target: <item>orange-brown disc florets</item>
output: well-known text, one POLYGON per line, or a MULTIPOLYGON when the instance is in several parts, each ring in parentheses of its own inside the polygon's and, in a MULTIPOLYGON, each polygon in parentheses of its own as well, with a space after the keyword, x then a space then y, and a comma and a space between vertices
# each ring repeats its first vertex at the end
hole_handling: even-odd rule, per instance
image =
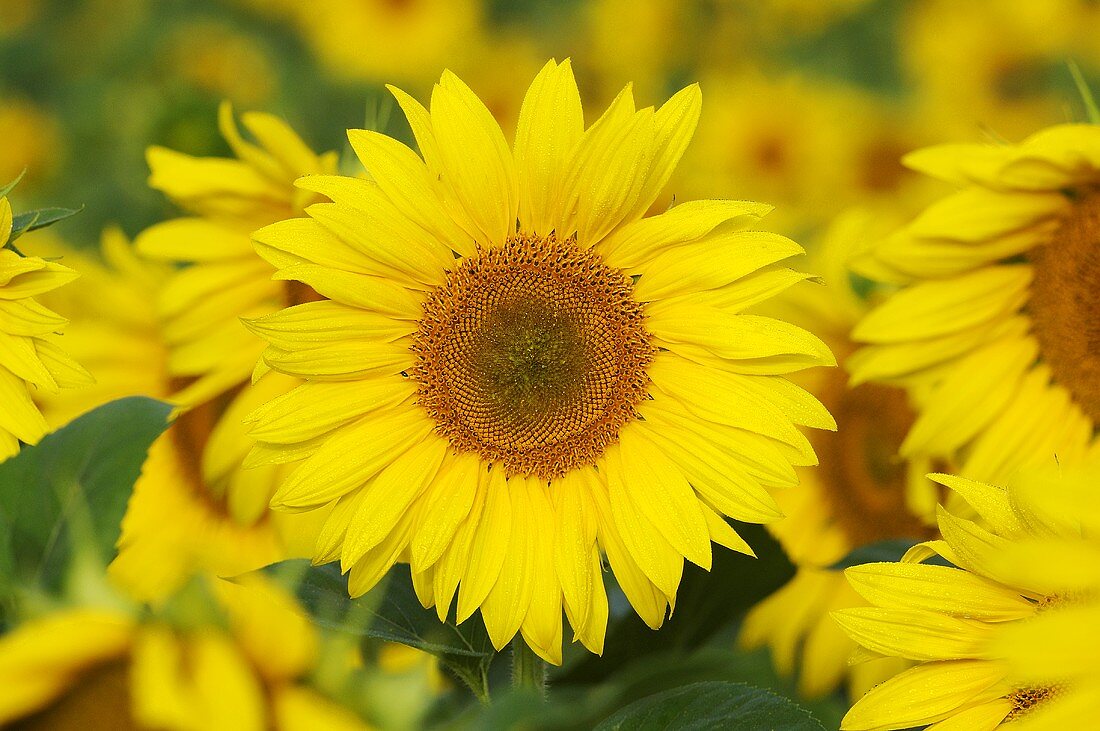
POLYGON ((1034 322, 1034 332, 1040 344, 1042 357, 1050 366, 1055 380, 1072 394, 1076 402, 1094 422, 1100 422, 1100 306, 1096 305, 1100 288, 1100 191, 1085 193, 1048 243, 1033 250, 1029 255, 1034 271, 1028 308, 1034 322))
POLYGON ((620 427, 636 416, 635 407, 647 396, 648 378, 645 370, 655 353, 644 325, 642 305, 633 299, 631 280, 619 270, 606 266, 597 254, 579 248, 573 240, 559 242, 552 233, 549 237, 515 236, 501 246, 465 259, 429 297, 413 345, 418 362, 410 374, 419 382, 419 402, 436 421, 438 430, 460 451, 477 452, 484 460, 502 465, 509 473, 549 478, 594 461, 617 437, 620 427))
POLYGON ((837 431, 813 432, 812 442, 820 461, 821 478, 825 483, 824 494, 834 518, 855 547, 886 539, 904 537, 930 537, 928 528, 909 512, 906 499, 909 478, 907 464, 897 457, 898 450, 915 417, 903 390, 883 385, 865 383, 849 389, 840 370, 823 393, 823 400, 837 421, 837 431))

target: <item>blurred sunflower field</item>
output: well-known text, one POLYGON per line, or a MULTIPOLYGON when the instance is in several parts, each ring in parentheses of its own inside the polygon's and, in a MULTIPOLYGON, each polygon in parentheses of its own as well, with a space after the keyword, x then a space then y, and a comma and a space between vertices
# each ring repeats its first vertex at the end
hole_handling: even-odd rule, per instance
POLYGON ((635 729, 1028 731, 1100 728, 1100 108, 1100 4, 1083 0, 319 0, 0 0, 0 727, 18 729, 635 729))

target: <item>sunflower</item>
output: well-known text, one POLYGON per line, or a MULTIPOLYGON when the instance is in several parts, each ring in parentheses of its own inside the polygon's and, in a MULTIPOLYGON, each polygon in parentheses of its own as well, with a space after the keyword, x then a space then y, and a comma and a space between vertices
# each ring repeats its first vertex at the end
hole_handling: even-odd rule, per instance
POLYGON ((517 632, 547 661, 560 663, 563 605, 576 636, 591 652, 602 652, 608 607, 602 577, 602 551, 639 616, 656 629, 674 602, 685 559, 709 568, 712 541, 741 552, 752 552, 721 516, 762 523, 781 515, 766 487, 796 484, 794 467, 817 461, 799 425, 833 429, 833 420, 818 401, 783 377, 794 370, 835 363, 827 347, 808 332, 780 321, 740 311, 803 278, 778 263, 802 251, 790 239, 751 228, 770 208, 756 203, 717 200, 683 203, 658 216, 644 217, 687 145, 700 113, 700 89, 690 85, 659 108, 636 109, 629 86, 587 131, 570 64, 551 61, 537 75, 522 105, 513 150, 475 93, 448 71, 433 90, 431 111, 395 88, 424 158, 392 139, 366 130, 348 134, 371 179, 316 176, 298 182, 334 201, 307 208, 308 218, 284 221, 255 233, 256 247, 289 279, 298 279, 329 298, 251 321, 250 328, 268 340, 264 363, 307 383, 251 415, 258 453, 276 461, 302 460, 274 495, 272 506, 298 512, 333 506, 314 550, 317 563, 340 559, 355 597, 369 590, 396 561, 409 561, 420 600, 445 618, 457 592, 457 619, 464 622, 479 606, 493 644, 501 649, 517 632))
MULTIPOLYGON (((301 544, 297 536, 308 531, 299 524, 314 518, 270 512, 265 506, 278 478, 278 469, 243 470, 240 465, 250 445, 240 415, 294 385, 280 374, 269 374, 252 389, 235 396, 181 409, 168 431, 152 445, 124 517, 118 555, 109 570, 116 585, 132 597, 146 601, 165 600, 198 570, 230 577, 291 556, 307 555, 310 546, 301 544)), ((92 370, 96 384, 35 396, 50 427, 57 428, 93 408, 124 396, 141 395, 172 402, 174 385, 168 369, 169 356, 154 303, 173 273, 169 267, 139 258, 121 231, 107 230, 102 237, 102 263, 51 240, 43 252, 79 267, 82 277, 61 291, 45 294, 46 303, 74 313, 65 335, 67 348, 92 370)))
MULTIPOLYGON (((124 522, 118 557, 111 567, 113 577, 138 599, 152 600, 168 596, 198 568, 228 576, 306 552, 323 516, 274 515, 267 505, 284 468, 274 463, 243 466, 252 443, 241 418, 263 403, 293 389, 300 381, 277 373, 257 374, 257 383, 245 389, 264 344, 241 326, 240 317, 270 314, 283 306, 320 298, 313 290, 297 282, 272 281, 273 268, 253 251, 249 237, 252 230, 297 213, 318 196, 292 187, 293 179, 302 174, 334 171, 335 154, 315 155, 283 121, 266 114, 244 114, 243 123, 259 143, 245 141, 236 125, 229 105, 223 105, 219 119, 221 130, 238 159, 194 158, 161 147, 148 150, 152 184, 194 215, 161 222, 140 233, 134 244, 138 257, 119 248, 118 255, 128 260, 103 281, 119 291, 134 291, 134 298, 156 302, 152 313, 141 306, 88 318, 89 333, 112 327, 143 349, 151 349, 139 363, 118 355, 105 339, 86 342, 114 390, 114 398, 134 393, 135 378, 157 379, 144 394, 168 400, 181 406, 173 425, 152 447, 124 522)), ((110 301, 111 294, 89 290, 84 296, 110 301)))
POLYGON ((254 254, 249 237, 254 230, 300 213, 305 206, 319 199, 315 194, 294 188, 293 181, 301 175, 335 172, 336 153, 316 155, 285 122, 268 114, 254 113, 243 114, 242 121, 259 145, 243 139, 228 104, 222 104, 218 126, 238 159, 196 158, 164 148, 151 147, 146 155, 151 169, 150 185, 168 195, 176 204, 193 214, 156 224, 142 232, 134 242, 140 256, 176 265, 185 264, 164 286, 157 299, 158 314, 164 322, 161 334, 169 348, 169 375, 177 381, 176 401, 199 404, 247 382, 264 344, 249 335, 240 322, 240 317, 256 317, 318 296, 306 287, 271 280, 272 268, 254 254))
POLYGON ((320 727, 342 731, 365 731, 366 727, 353 713, 319 694, 303 680, 318 658, 319 639, 290 596, 254 575, 237 584, 217 583, 215 612, 206 618, 189 611, 185 617, 141 616, 133 610, 88 608, 59 610, 22 624, 0 639, 0 724, 15 723, 16 728, 91 731, 122 729, 162 729, 170 731, 249 730, 305 731, 320 727))
POLYGON ((1095 236, 1100 225, 1100 126, 1064 125, 1047 129, 1015 146, 947 145, 918 151, 905 158, 910 166, 963 187, 960 191, 932 205, 902 230, 883 240, 852 265, 867 276, 899 285, 899 289, 860 321, 852 338, 867 345, 847 360, 854 382, 877 381, 907 385, 921 393, 922 409, 899 450, 904 457, 917 453, 960 456, 961 475, 1002 483, 1022 466, 1045 463, 1055 454, 1065 464, 1078 458, 1090 444, 1100 412, 1100 329, 1093 297, 1100 285, 1100 255, 1095 236))
POLYGON ((902 154, 926 140, 922 121, 890 100, 828 80, 791 72, 779 77, 742 64, 733 71, 715 72, 704 82, 716 91, 708 97, 708 115, 699 126, 696 143, 688 153, 678 174, 688 192, 708 189, 715 179, 749 187, 748 193, 779 204, 776 224, 785 232, 824 228, 830 219, 853 205, 890 204, 897 200, 923 199, 922 179, 899 164, 902 154), (850 126, 850 119, 861 119, 858 131, 850 126))
MULTIPOLYGON (((318 58, 336 77, 352 80, 378 81, 398 75, 404 80, 426 83, 446 62, 481 44, 483 4, 477 0, 334 0, 321 4, 306 4, 284 1, 286 11, 318 58)), ((248 0, 252 5, 271 5, 268 1, 248 0)))
POLYGON ((1077 0, 1041 2, 1030 0, 976 0, 963 4, 945 0, 930 0, 906 5, 899 18, 899 58, 913 91, 917 114, 926 118, 942 134, 972 135, 977 129, 990 129, 999 137, 1016 140, 1035 129, 1065 120, 1064 103, 1056 91, 1065 73, 1065 59, 1095 54, 1094 31, 1080 8, 1069 7, 1077 0))
POLYGON ((7 246, 13 230, 13 213, 8 199, 0 195, 0 461, 18 452, 21 443, 34 444, 49 430, 46 421, 32 400, 34 391, 55 392, 62 388, 86 385, 92 380, 91 376, 59 347, 58 332, 66 325, 67 320, 36 302, 35 297, 73 281, 78 276, 72 269, 36 256, 23 256, 7 246))
POLYGON ((852 585, 872 606, 835 612, 839 624, 873 656, 898 656, 920 663, 871 690, 845 715, 842 730, 900 729, 931 724, 930 730, 964 729, 986 731, 1011 721, 1012 729, 1093 729, 1100 718, 1100 669, 1096 657, 1100 588, 1100 511, 1094 467, 1055 475, 1053 470, 1026 470, 1007 489, 948 475, 932 476, 962 496, 986 527, 941 509, 938 522, 943 539, 917 545, 901 563, 866 564, 845 571, 852 585), (921 564, 935 552, 954 566, 921 564))
MULTIPOLYGON (((837 420, 836 432, 813 432, 809 438, 820 460, 819 468, 799 468, 800 490, 778 492, 775 497, 786 518, 768 525, 797 569, 793 579, 750 611, 743 625, 739 642, 748 649, 768 645, 779 673, 790 676, 798 667, 798 691, 807 698, 827 695, 844 681, 853 699, 900 669, 897 659, 850 666, 848 660, 856 646, 828 616, 831 611, 863 604, 840 572, 828 568, 858 547, 889 539, 930 537, 937 499, 936 486, 924 477, 932 465, 926 455, 901 461, 896 453, 915 416, 908 395, 900 389, 880 384, 862 384, 850 389, 843 369, 813 369, 791 378, 819 398, 837 420)), ((810 268, 821 272, 825 287, 816 282, 802 283, 766 304, 767 311, 819 333, 842 362, 855 348, 848 334, 867 308, 866 299, 855 292, 846 265, 854 242, 864 240, 880 224, 869 210, 852 210, 836 218, 812 256, 810 268)))

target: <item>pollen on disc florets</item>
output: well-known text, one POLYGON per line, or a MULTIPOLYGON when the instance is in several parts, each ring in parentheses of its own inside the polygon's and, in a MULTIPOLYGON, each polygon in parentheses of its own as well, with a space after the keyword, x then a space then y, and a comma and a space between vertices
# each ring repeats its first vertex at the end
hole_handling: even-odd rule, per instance
POLYGON ((1034 270, 1028 309, 1034 323, 1034 332, 1040 344, 1043 359, 1050 365, 1055 381, 1068 390, 1085 413, 1096 422, 1100 422, 1100 309, 1095 302, 1100 287, 1100 191, 1093 190, 1083 194, 1049 242, 1034 249, 1028 255, 1034 270))
POLYGON ((645 370, 655 353, 644 325, 643 306, 633 299, 632 282, 622 271, 605 265, 598 254, 550 236, 516 235, 502 245, 463 259, 426 301, 413 346, 418 362, 410 374, 418 383, 418 400, 436 422, 437 428, 458 450, 476 452, 486 461, 502 465, 509 474, 535 475, 548 479, 594 461, 616 440, 620 428, 636 416, 635 407, 646 397, 649 380, 645 370))

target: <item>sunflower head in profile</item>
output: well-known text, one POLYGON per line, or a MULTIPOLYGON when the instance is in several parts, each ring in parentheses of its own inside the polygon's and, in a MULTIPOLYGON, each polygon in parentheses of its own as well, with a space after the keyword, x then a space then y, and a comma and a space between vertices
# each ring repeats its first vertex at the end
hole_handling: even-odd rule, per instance
POLYGON ((1049 128, 1016 145, 947 145, 918 151, 905 158, 908 165, 961 187, 959 191, 930 206, 905 228, 882 241, 854 264, 863 274, 898 285, 898 290, 865 316, 853 331, 853 339, 867 345, 846 361, 855 382, 874 381, 905 384, 921 394, 921 410, 900 449, 903 456, 922 452, 960 456, 961 474, 990 481, 1005 481, 1022 467, 1044 463, 1056 454, 1063 464, 1078 460, 1088 448, 1100 416, 1100 313, 1095 296, 1100 284, 1100 126, 1072 124, 1049 128))
POLYGON ((609 607, 602 577, 604 554, 627 597, 648 625, 658 628, 674 602, 685 559, 709 569, 712 541, 741 552, 752 552, 722 517, 764 523, 781 515, 767 488, 796 484, 794 465, 815 464, 813 449, 798 427, 834 428, 833 420, 818 401, 783 377, 792 371, 835 362, 825 344, 801 328, 742 310, 802 279, 780 263, 801 251, 797 243, 753 228, 769 208, 756 203, 716 200, 691 202, 645 217, 692 135, 702 105, 698 86, 687 87, 658 109, 636 109, 629 86, 587 130, 570 64, 550 62, 539 73, 523 101, 513 147, 475 94, 450 72, 433 89, 430 111, 395 88, 423 156, 379 133, 353 130, 348 135, 370 178, 308 177, 298 183, 332 200, 306 208, 308 218, 280 222, 254 234, 256 246, 284 278, 304 282, 330 301, 306 303, 249 323, 267 342, 266 365, 307 382, 251 415, 258 450, 283 462, 302 460, 272 498, 273 506, 296 512, 332 507, 318 540, 315 561, 341 561, 353 596, 369 590, 396 561, 408 561, 420 600, 446 617, 456 597, 459 622, 480 608, 492 641, 499 649, 518 632, 542 658, 560 663, 563 607, 579 641, 601 653, 609 607))
POLYGON ((86 386, 95 379, 60 347, 60 331, 68 320, 36 302, 36 297, 61 287, 77 278, 77 273, 66 266, 37 256, 24 256, 9 245, 16 234, 12 209, 7 197, 0 194, 0 461, 17 453, 21 444, 35 444, 48 432, 47 422, 31 397, 34 392, 58 393, 62 388, 86 386))

